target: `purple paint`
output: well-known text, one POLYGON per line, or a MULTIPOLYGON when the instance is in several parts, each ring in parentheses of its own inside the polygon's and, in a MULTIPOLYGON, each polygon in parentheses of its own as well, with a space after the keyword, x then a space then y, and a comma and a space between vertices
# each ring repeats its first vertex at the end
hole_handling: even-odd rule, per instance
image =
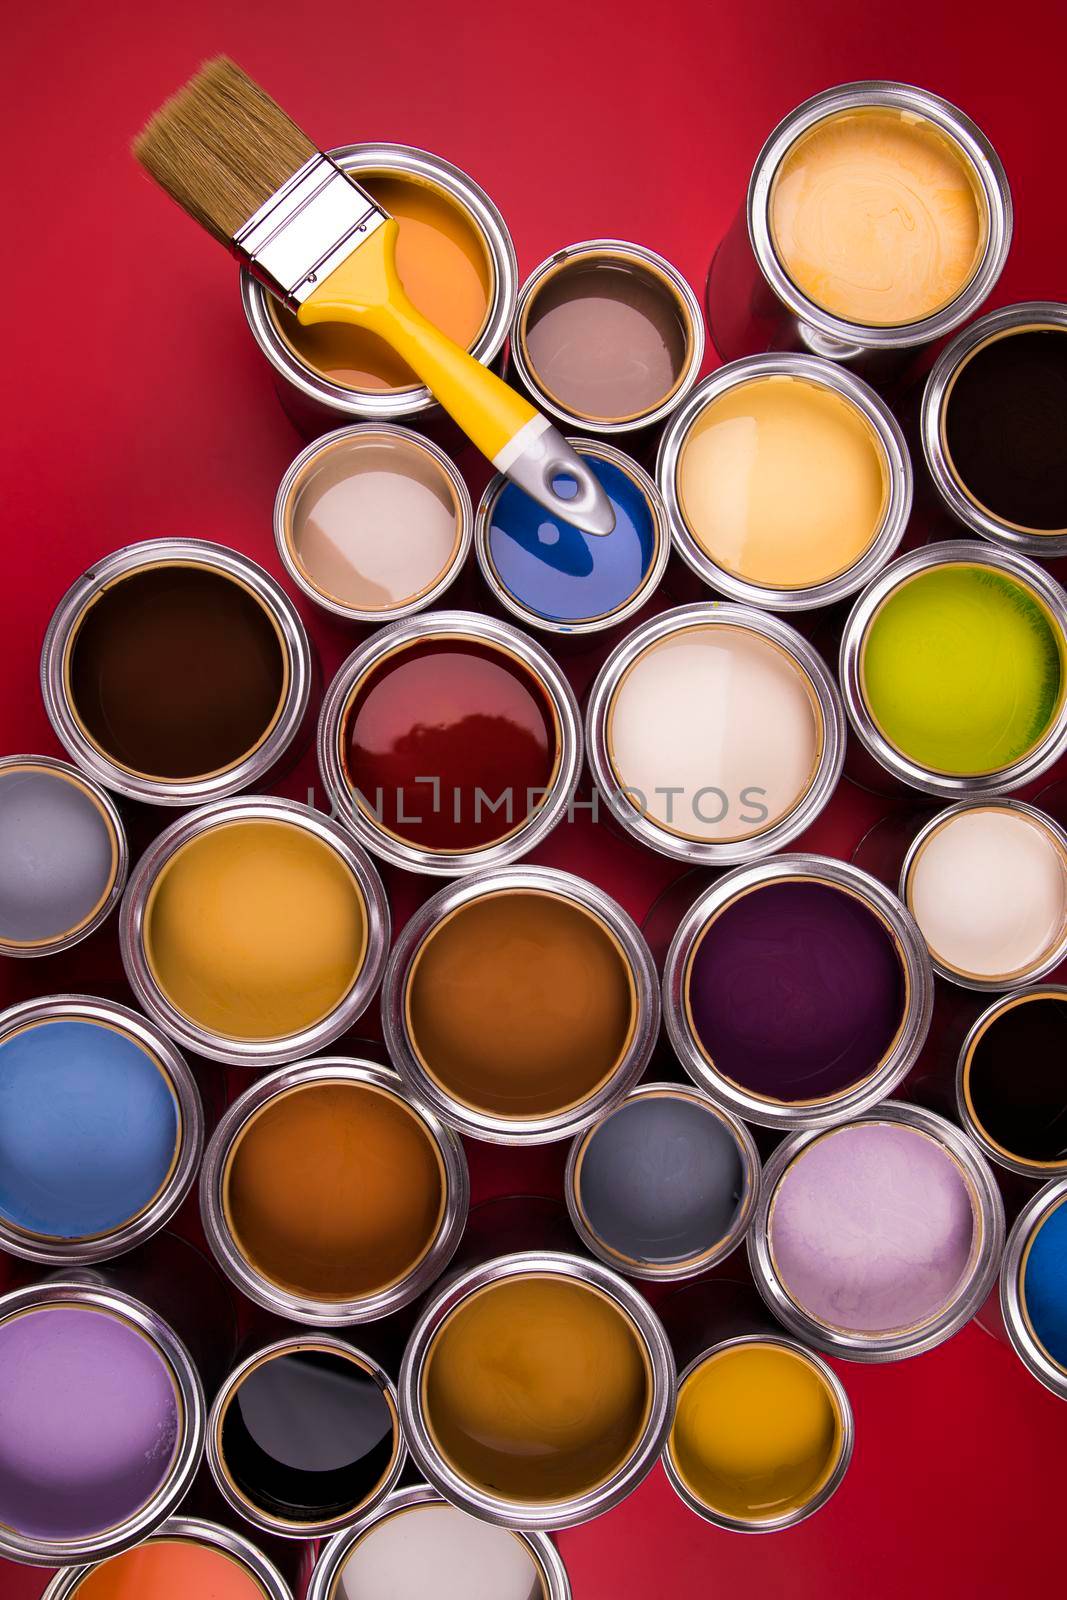
POLYGON ((748 1092, 778 1101, 797 1102, 839 1094, 868 1077, 888 1054, 903 1019, 906 995, 903 965, 892 936, 880 917, 855 895, 827 884, 800 879, 766 883, 738 897, 715 917, 692 953, 686 978, 687 1001, 697 1042, 716 1070, 748 1092))
POLYGON ((866 1122, 843 1126, 819 1137, 796 1157, 779 1181, 770 1212, 769 1243, 780 1282, 800 1308, 821 1322, 848 1332, 878 1335, 919 1326, 934 1318, 954 1301, 968 1272, 976 1231, 975 1210, 963 1171, 948 1151, 926 1134, 901 1124, 866 1122))
POLYGON ((120 1317, 83 1306, 51 1305, 14 1315, 0 1325, 0 1521, 32 1539, 70 1541, 105 1532, 132 1517, 162 1486, 176 1452, 179 1422, 177 1391, 167 1363, 148 1340, 120 1317))

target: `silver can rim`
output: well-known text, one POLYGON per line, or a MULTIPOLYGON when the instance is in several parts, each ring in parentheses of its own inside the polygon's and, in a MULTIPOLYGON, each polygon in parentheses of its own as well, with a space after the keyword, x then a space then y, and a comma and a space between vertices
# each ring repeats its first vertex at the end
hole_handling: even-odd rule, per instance
POLYGON ((755 161, 746 198, 748 233, 759 269, 777 298, 810 328, 846 354, 857 349, 900 349, 927 343, 954 331, 985 300, 1001 275, 1011 241, 1013 226, 1013 205, 1007 177, 997 152, 982 130, 958 107, 932 92, 894 80, 865 80, 846 83, 821 91, 790 112, 771 133, 755 161), (769 217, 770 190, 781 162, 797 139, 822 120, 838 112, 871 107, 894 109, 921 116, 960 147, 978 179, 986 206, 989 226, 985 250, 970 280, 952 301, 925 318, 908 324, 885 326, 852 323, 831 314, 799 292, 778 260, 771 236, 769 217))
MULTIPOLYGON (((351 1526, 335 1534, 321 1552, 312 1573, 306 1600, 333 1600, 333 1586, 351 1553, 365 1534, 397 1513, 425 1504, 452 1506, 452 1502, 428 1484, 417 1484, 396 1490, 373 1511, 351 1526)), ((545 1533, 530 1530, 508 1529, 526 1548, 537 1568, 545 1589, 545 1600, 571 1600, 571 1588, 565 1566, 555 1546, 545 1533)))
POLYGON ((637 1081, 650 1060, 659 1031, 660 1001, 655 962, 639 928, 620 904, 598 886, 561 869, 523 864, 474 872, 440 889, 414 912, 396 939, 382 984, 382 1022, 387 1052, 411 1099, 430 1107, 442 1121, 461 1134, 487 1143, 527 1145, 555 1142, 590 1125, 606 1110, 616 1105, 637 1081), (411 966, 430 935, 455 911, 496 893, 526 891, 556 896, 580 907, 605 926, 618 944, 633 978, 635 998, 635 1030, 625 1053, 608 1078, 583 1101, 556 1112, 534 1117, 510 1117, 477 1109, 444 1090, 423 1067, 406 1026, 406 994, 411 966))
POLYGON ((30 1538, 0 1524, 0 1554, 28 1565, 50 1566, 99 1561, 130 1549, 156 1530, 178 1505, 191 1486, 200 1464, 205 1442, 206 1405, 202 1384, 187 1349, 167 1322, 146 1304, 123 1292, 58 1278, 16 1289, 0 1298, 0 1324, 15 1314, 59 1304, 91 1307, 125 1321, 152 1344, 169 1370, 178 1393, 179 1431, 174 1457, 164 1481, 139 1510, 116 1525, 93 1535, 67 1541, 30 1538))
POLYGON ((187 1050, 231 1066, 266 1067, 286 1063, 325 1047, 356 1022, 372 1001, 384 971, 392 927, 388 900, 375 864, 339 824, 300 802, 269 796, 243 796, 214 801, 175 820, 151 843, 131 876, 121 907, 119 928, 122 962, 135 998, 153 1022, 187 1050), (275 821, 299 827, 332 849, 350 871, 363 900, 367 927, 367 942, 362 964, 352 984, 334 1010, 314 1024, 279 1039, 243 1040, 214 1033, 184 1015, 167 997, 153 975, 145 952, 144 927, 148 899, 159 875, 180 848, 218 825, 248 821, 275 821))
POLYGON ((1036 559, 1053 559, 1067 555, 1067 531, 1042 533, 1019 528, 992 514, 966 493, 951 468, 942 433, 943 413, 949 390, 961 368, 979 346, 1001 334, 1038 324, 1056 327, 1067 333, 1067 304, 1049 301, 1017 302, 987 314, 969 325, 943 350, 928 377, 923 391, 920 428, 923 454, 935 488, 945 505, 969 533, 1036 559))
POLYGON ((518 294, 510 327, 510 357, 524 386, 538 397, 539 409, 571 428, 577 428, 610 438, 649 429, 665 419, 694 386, 703 360, 706 343, 704 316, 699 300, 679 269, 657 252, 634 242, 611 238, 593 238, 561 248, 542 261, 525 280, 518 294), (527 361, 519 331, 529 305, 546 277, 563 267, 605 255, 624 257, 664 279, 684 309, 688 332, 686 357, 680 374, 668 395, 648 411, 633 419, 606 421, 588 417, 566 408, 546 392, 527 361))
MULTIPOLYGON (((901 868, 898 892, 901 902, 908 908, 909 881, 916 861, 925 844, 940 827, 956 816, 991 807, 1028 818, 1050 835, 1067 865, 1067 832, 1049 815, 1033 805, 1006 795, 967 798, 939 812, 920 828, 910 845, 901 868)), ((978 992, 997 993, 1012 992, 1041 980, 1067 956, 1067 917, 1061 934, 1044 958, 1034 967, 1019 977, 1010 979, 1000 977, 984 978, 964 973, 945 964, 927 943, 933 969, 937 975, 961 988, 978 992)))
POLYGON ((323 1538, 349 1526, 356 1515, 361 1519, 370 1516, 395 1487, 406 1463, 407 1451, 400 1424, 396 1386, 378 1361, 346 1340, 319 1332, 305 1332, 278 1339, 257 1349, 230 1371, 217 1392, 207 1419, 205 1456, 214 1483, 230 1508, 257 1529, 285 1538, 299 1540, 323 1538), (303 1522, 272 1516, 239 1492, 225 1466, 220 1445, 220 1432, 224 1410, 246 1376, 264 1361, 306 1350, 325 1351, 360 1364, 385 1398, 395 1422, 394 1452, 386 1473, 369 1498, 357 1506, 322 1520, 303 1522))
POLYGON ((106 896, 91 917, 76 929, 56 937, 30 945, 11 943, 0 938, 0 955, 13 958, 32 959, 58 953, 74 946, 86 939, 104 923, 121 899, 129 871, 129 847, 124 825, 112 798, 100 784, 74 764, 49 756, 26 754, 17 754, 0 758, 0 778, 7 771, 24 767, 38 768, 57 773, 82 785, 98 806, 112 835, 116 856, 113 880, 106 896))
POLYGON ((474 514, 469 489, 457 466, 442 448, 424 435, 399 424, 369 421, 342 426, 312 440, 293 460, 282 479, 276 495, 273 513, 273 531, 279 557, 293 582, 319 608, 331 614, 358 623, 382 624, 417 614, 432 605, 453 584, 462 569, 471 546, 474 514), (427 456, 442 471, 456 500, 458 532, 457 546, 434 582, 412 600, 379 610, 366 610, 343 602, 318 588, 298 563, 286 532, 291 498, 304 473, 317 456, 343 440, 370 436, 399 440, 427 456))
POLYGON ((1008 1236, 1000 1278, 999 1295, 1002 1316, 1009 1339, 1017 1356, 1033 1377, 1060 1399, 1067 1399, 1067 1370, 1047 1354, 1029 1325, 1024 1309, 1022 1284, 1024 1259, 1030 1244, 1047 1218, 1067 1199, 1067 1177, 1060 1177, 1046 1184, 1031 1197, 1018 1216, 1008 1236))
POLYGON ((325 693, 319 720, 317 742, 319 772, 334 812, 365 849, 396 866, 427 875, 454 877, 515 860, 544 840, 569 808, 580 776, 583 750, 581 721, 576 698, 563 673, 541 645, 512 624, 478 613, 461 610, 439 611, 385 625, 366 640, 344 661, 325 693), (539 807, 502 839, 479 848, 452 852, 420 848, 381 829, 354 801, 337 748, 349 700, 360 679, 392 651, 438 636, 458 636, 509 651, 539 682, 559 721, 559 765, 552 785, 539 807))
MULTIPOLYGON (((398 143, 352 143, 332 148, 325 153, 346 172, 356 177, 368 171, 383 170, 424 180, 438 187, 471 215, 483 240, 492 270, 493 288, 485 322, 470 351, 482 363, 490 364, 502 350, 513 315, 518 286, 517 256, 511 236, 500 210, 476 181, 447 159, 420 148, 398 143)), ((254 340, 277 374, 309 399, 329 408, 338 416, 356 420, 399 421, 427 412, 438 405, 428 388, 419 384, 399 390, 360 391, 343 388, 303 364, 278 334, 267 307, 268 291, 244 268, 240 275, 241 303, 254 340)))
MULTIPOLYGON (((242 1564, 265 1591, 266 1600, 292 1600, 291 1590, 273 1563, 250 1541, 237 1532, 200 1518, 173 1516, 155 1528, 149 1540, 183 1540, 211 1547, 242 1564)), ((42 1600, 74 1600, 80 1585, 95 1569, 96 1563, 62 1569, 57 1573, 42 1596, 42 1600)))
POLYGON ((253 1302, 280 1316, 315 1329, 352 1326, 376 1320, 404 1307, 428 1289, 451 1260, 463 1234, 469 1205, 469 1177, 465 1153, 458 1137, 430 1108, 408 1097, 398 1073, 357 1056, 321 1056, 284 1067, 252 1083, 226 1111, 208 1143, 201 1167, 199 1194, 202 1223, 211 1254, 231 1282, 253 1302), (229 1152, 250 1117, 272 1099, 295 1088, 327 1083, 365 1084, 393 1095, 421 1122, 438 1150, 444 1172, 444 1214, 428 1249, 407 1276, 373 1294, 345 1302, 313 1300, 285 1290, 254 1271, 239 1250, 226 1223, 221 1194, 222 1179, 229 1152))
POLYGON ((723 868, 775 854, 805 830, 828 803, 837 785, 845 762, 846 716, 832 673, 809 642, 783 619, 755 608, 708 600, 665 611, 639 625, 614 648, 597 674, 589 695, 586 716, 586 742, 590 767, 596 788, 612 815, 627 832, 658 853, 680 860, 723 868), (739 840, 720 841, 699 840, 672 834, 630 803, 610 759, 606 726, 613 696, 624 673, 648 647, 672 634, 690 628, 722 625, 750 631, 778 646, 791 660, 807 682, 822 719, 822 742, 813 779, 791 811, 770 827, 739 840))
POLYGON ((1037 1181, 1056 1180, 1067 1171, 1067 1157, 1056 1163, 1037 1163, 1015 1155, 996 1144, 974 1115, 968 1102, 967 1087, 971 1054, 980 1037, 999 1016, 1028 1000, 1049 997, 1067 1000, 1067 985, 1036 982, 1001 993, 977 1018, 969 1029, 961 1047, 957 1061, 955 1086, 957 1111, 963 1128, 987 1159, 1003 1169, 1037 1181))
POLYGON ((572 1225, 584 1245, 602 1262, 624 1276, 652 1282, 672 1283, 691 1279, 725 1260, 742 1244, 755 1213, 762 1179, 762 1167, 754 1138, 745 1124, 728 1110, 717 1104, 698 1085, 660 1081, 639 1083, 575 1137, 570 1148, 564 1179, 564 1196, 572 1225), (599 1127, 632 1102, 650 1096, 681 1098, 717 1119, 733 1137, 743 1168, 742 1196, 727 1232, 709 1249, 679 1261, 656 1263, 624 1257, 610 1248, 593 1229, 581 1204, 578 1186, 580 1161, 599 1127))
POLYGON ((847 369, 821 357, 799 353, 772 352, 745 357, 725 365, 701 381, 671 417, 661 437, 656 462, 656 479, 667 510, 672 542, 679 555, 704 583, 734 601, 784 613, 809 610, 831 604, 858 591, 891 559, 905 534, 913 500, 913 469, 903 433, 888 406, 872 388, 847 369), (732 389, 754 380, 776 376, 798 377, 830 390, 853 405, 872 431, 887 468, 887 499, 880 524, 869 546, 848 569, 817 584, 788 589, 763 586, 728 572, 710 557, 693 535, 683 512, 678 491, 677 472, 681 453, 692 427, 706 407, 732 389))
POLYGON ((310 698, 312 673, 311 647, 303 624, 286 591, 256 562, 232 548, 211 541, 189 538, 165 538, 138 542, 117 549, 96 562, 71 585, 58 604, 47 627, 40 661, 40 684, 46 712, 56 735, 78 769, 109 789, 152 806, 189 807, 236 793, 262 779, 290 747, 302 724, 310 698), (111 760, 88 739, 75 716, 66 690, 64 665, 68 647, 87 608, 104 588, 140 569, 168 564, 184 564, 209 568, 244 585, 269 614, 277 630, 287 663, 289 680, 282 706, 271 729, 252 751, 220 773, 187 780, 163 780, 133 773, 111 760))
POLYGON ((183 1056, 170 1039, 138 1013, 119 1003, 88 995, 61 993, 19 1003, 0 1013, 0 1044, 14 1031, 57 1019, 82 1020, 108 1026, 130 1038, 156 1061, 170 1084, 179 1114, 179 1138, 173 1167, 162 1188, 142 1211, 118 1227, 95 1237, 74 1240, 29 1233, 0 1217, 0 1247, 21 1259, 48 1265, 82 1265, 121 1256, 146 1241, 166 1225, 188 1194, 200 1165, 204 1143, 204 1115, 199 1088, 183 1056))
POLYGON ((1003 1200, 991 1167, 967 1135, 947 1120, 917 1105, 888 1098, 856 1117, 828 1129, 805 1129, 789 1135, 768 1159, 758 1212, 748 1239, 749 1262, 755 1282, 769 1309, 792 1335, 828 1355, 863 1363, 884 1364, 926 1353, 952 1337, 982 1308, 1000 1269, 1006 1229, 1003 1200), (915 1129, 941 1145, 961 1168, 977 1206, 976 1229, 980 1235, 971 1268, 957 1292, 938 1315, 918 1327, 869 1338, 831 1328, 797 1307, 779 1280, 770 1250, 768 1221, 780 1181, 795 1158, 816 1140, 860 1124, 887 1122, 915 1129))
POLYGON ((510 482, 504 474, 498 473, 491 479, 483 493, 475 515, 475 555, 484 581, 495 599, 524 625, 553 635, 578 636, 598 633, 619 626, 636 613, 654 594, 666 570, 671 544, 666 508, 654 481, 636 461, 605 441, 571 437, 567 441, 580 457, 609 463, 630 478, 646 500, 653 522, 654 552, 649 567, 631 596, 611 612, 569 622, 560 622, 545 616, 525 604, 506 587, 493 562, 491 550, 492 519, 499 497, 510 482))
POLYGON ((601 1263, 574 1255, 530 1250, 498 1257, 464 1272, 432 1298, 420 1315, 405 1352, 398 1385, 403 1426, 412 1459, 435 1489, 455 1506, 497 1526, 544 1531, 575 1526, 619 1504, 645 1478, 661 1455, 675 1412, 675 1370, 672 1352, 660 1321, 639 1291, 601 1263), (470 1484, 451 1467, 436 1448, 424 1418, 421 1397, 422 1374, 432 1342, 445 1320, 472 1294, 512 1276, 561 1276, 601 1291, 631 1321, 650 1365, 650 1411, 641 1435, 626 1461, 604 1484, 562 1501, 521 1503, 497 1497, 470 1484))
POLYGON ((1026 557, 996 547, 987 542, 952 540, 927 545, 895 559, 861 591, 845 624, 840 646, 839 679, 849 722, 864 748, 885 771, 909 787, 951 801, 969 795, 1003 795, 1033 780, 1051 766, 1067 746, 1067 692, 1062 692, 1059 707, 1044 735, 1031 750, 1009 766, 982 774, 947 774, 927 768, 898 751, 881 732, 867 706, 862 687, 862 658, 867 631, 881 605, 898 586, 918 573, 939 566, 983 566, 1004 573, 1034 593, 1048 613, 1067 665, 1067 594, 1051 576, 1026 557))
POLYGON ((926 945, 911 913, 883 883, 849 862, 814 854, 788 853, 733 869, 699 894, 683 917, 670 944, 663 971, 663 1007, 667 1033, 673 1048, 687 1074, 717 1105, 756 1125, 783 1130, 822 1130, 857 1118, 891 1094, 914 1064, 929 1031, 934 1001, 933 971, 926 945), (898 951, 907 984, 908 996, 899 1033, 887 1057, 868 1077, 838 1093, 805 1103, 774 1102, 747 1091, 714 1068, 701 1050, 685 1015, 686 978, 689 961, 710 919, 740 895, 780 880, 812 880, 853 894, 886 927, 898 951))
POLYGON ((748 1520, 713 1510, 692 1491, 683 1479, 673 1458, 669 1439, 663 1453, 664 1471, 669 1482, 684 1504, 705 1522, 727 1531, 756 1535, 779 1532, 805 1521, 825 1505, 841 1485, 851 1462, 855 1441, 855 1426, 853 1409, 844 1385, 821 1355, 796 1339, 766 1331, 735 1336, 710 1346, 695 1357, 678 1377, 679 1395, 687 1378, 708 1360, 727 1350, 750 1344, 771 1345, 805 1359, 817 1372, 831 1392, 839 1416, 841 1434, 834 1468, 822 1487, 802 1506, 776 1517, 758 1521, 748 1520))

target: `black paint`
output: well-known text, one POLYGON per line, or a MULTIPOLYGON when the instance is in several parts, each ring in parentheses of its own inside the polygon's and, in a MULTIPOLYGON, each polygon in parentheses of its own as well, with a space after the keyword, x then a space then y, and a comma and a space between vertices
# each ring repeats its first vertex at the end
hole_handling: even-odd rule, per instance
POLYGON ((968 1084, 972 1108, 979 1124, 996 1144, 1016 1157, 1030 1161, 1055 1162, 1067 1159, 1067 1000, 1045 996, 1015 1005, 993 1021, 973 1050, 968 1071, 968 1084))

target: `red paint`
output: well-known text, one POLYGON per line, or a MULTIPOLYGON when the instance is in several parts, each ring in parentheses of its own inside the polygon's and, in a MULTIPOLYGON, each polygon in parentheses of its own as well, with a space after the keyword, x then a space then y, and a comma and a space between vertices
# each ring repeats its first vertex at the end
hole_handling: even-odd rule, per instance
POLYGON ((551 782, 559 748, 551 702, 539 679, 505 650, 475 640, 436 638, 397 651, 372 668, 357 685, 343 721, 341 740, 346 776, 363 805, 391 832, 421 849, 464 851, 492 844, 516 830, 535 809, 551 782))

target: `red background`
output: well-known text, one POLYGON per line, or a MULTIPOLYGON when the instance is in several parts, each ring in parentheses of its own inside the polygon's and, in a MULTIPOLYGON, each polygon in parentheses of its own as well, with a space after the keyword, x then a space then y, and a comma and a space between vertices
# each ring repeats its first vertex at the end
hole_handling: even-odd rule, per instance
MULTIPOLYGON (((59 752, 38 699, 37 659, 45 623, 62 590, 98 555, 141 537, 196 534, 237 546, 280 575, 269 524, 275 486, 299 443, 277 405, 237 304, 233 269, 215 246, 162 199, 131 162, 127 141, 150 111, 209 53, 233 53, 323 146, 374 137, 424 145, 472 172, 499 204, 514 234, 523 275, 556 246, 599 234, 633 238, 664 252, 701 289, 712 248, 734 214, 760 141, 782 114, 812 92, 840 80, 880 76, 915 81, 959 102, 989 133, 1006 163, 1017 205, 1016 243, 994 301, 1066 295, 1062 187, 1063 12, 1049 1, 1007 13, 903 1, 892 8, 780 0, 726 7, 699 0, 594 5, 554 0, 527 7, 429 3, 298 7, 273 0, 185 0, 176 8, 51 2, 9 9, 0 111, 6 178, 4 279, 8 300, 2 433, 6 459, 4 613, 0 634, 0 751, 59 752)), ((682 1508, 659 1469, 621 1509, 559 1538, 578 1600, 760 1593, 895 1600, 903 1593, 980 1596, 1061 1582, 1066 1408, 1040 1388, 1008 1351, 973 1325, 933 1354, 885 1368, 838 1364, 856 1407, 858 1443, 853 1467, 836 1499, 807 1525, 771 1538, 744 1538, 708 1528, 682 1508)), ((600 880, 639 918, 678 868, 604 832, 564 828, 537 856, 600 880)), ((70 988, 122 991, 111 929, 66 959, 7 965, 0 1000, 70 988)), ((476 1195, 552 1187, 562 1154, 480 1150, 472 1152, 476 1195)), ((846 856, 887 803, 846 784, 805 843, 846 856)), ((329 673, 353 645, 353 636, 300 602, 329 673)), ((39 1595, 42 1575, 0 1563, 2 1600, 39 1595)), ((306 760, 283 791, 304 797, 313 772, 306 760)), ((405 911, 427 887, 389 881, 405 911)), ((573 662, 579 688, 589 663, 573 662)))

